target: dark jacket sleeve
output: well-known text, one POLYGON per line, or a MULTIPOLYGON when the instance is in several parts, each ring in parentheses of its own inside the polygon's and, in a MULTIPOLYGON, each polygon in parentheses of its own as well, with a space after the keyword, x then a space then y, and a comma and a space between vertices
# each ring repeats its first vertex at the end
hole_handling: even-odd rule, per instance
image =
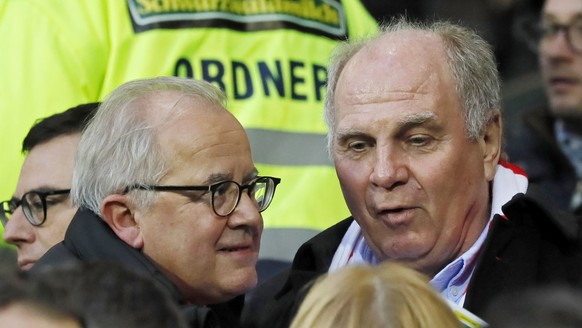
POLYGON ((496 216, 486 241, 481 250, 479 261, 469 285, 464 307, 478 315, 483 315, 487 307, 493 299, 507 293, 515 292, 536 286, 551 284, 579 285, 582 277, 582 260, 577 232, 579 228, 576 220, 567 213, 548 210, 544 203, 539 201, 533 191, 526 196, 522 194, 517 195, 502 208, 506 217, 496 216))

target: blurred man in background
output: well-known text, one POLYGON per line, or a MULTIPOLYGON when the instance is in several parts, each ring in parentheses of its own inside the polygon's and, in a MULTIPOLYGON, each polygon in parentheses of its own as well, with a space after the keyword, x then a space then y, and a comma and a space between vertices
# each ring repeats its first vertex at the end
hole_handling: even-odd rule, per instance
POLYGON ((530 36, 537 46, 542 77, 548 101, 547 105, 521 111, 517 120, 518 124, 507 126, 507 151, 510 160, 524 169, 531 183, 539 186, 552 206, 556 209, 580 213, 582 202, 582 2, 578 0, 546 0, 543 6, 539 21, 530 31, 530 36))

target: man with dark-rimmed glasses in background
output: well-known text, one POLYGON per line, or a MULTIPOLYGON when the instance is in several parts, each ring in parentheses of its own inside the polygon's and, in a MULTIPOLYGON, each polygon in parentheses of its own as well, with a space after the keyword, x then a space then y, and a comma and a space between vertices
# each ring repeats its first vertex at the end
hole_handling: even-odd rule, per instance
POLYGON ((48 267, 78 262, 111 261, 123 264, 126 268, 150 278, 181 304, 192 327, 237 327, 244 294, 258 283, 256 268, 263 225, 261 214, 270 204, 280 179, 259 175, 252 159, 248 138, 241 124, 225 107, 225 94, 209 82, 172 77, 160 77, 129 82, 118 87, 103 103, 83 133, 79 144, 74 168, 71 197, 79 209, 70 224, 63 241, 52 248, 36 263, 33 272, 48 267))
MULTIPOLYGON (((518 124, 507 124, 507 145, 506 150, 511 161, 525 170, 532 185, 538 185, 555 209, 577 213, 581 213, 582 206, 582 0, 545 0, 539 16, 525 25, 523 31, 531 48, 538 53, 542 80, 547 100, 547 104, 524 110, 518 109, 517 113, 509 113, 511 118, 515 115, 518 124)), ((528 98, 535 96, 531 94, 528 98)))
POLYGON ((24 270, 30 269, 41 256, 50 248, 62 240, 66 230, 78 207, 72 205, 69 196, 73 171, 74 156, 84 123, 90 119, 98 107, 98 103, 91 103, 78 106, 40 120, 31 128, 23 142, 22 151, 26 156, 19 178, 17 187, 12 200, 0 202, 0 219, 5 229, 2 237, 8 243, 16 246, 17 252, 18 266, 24 270))

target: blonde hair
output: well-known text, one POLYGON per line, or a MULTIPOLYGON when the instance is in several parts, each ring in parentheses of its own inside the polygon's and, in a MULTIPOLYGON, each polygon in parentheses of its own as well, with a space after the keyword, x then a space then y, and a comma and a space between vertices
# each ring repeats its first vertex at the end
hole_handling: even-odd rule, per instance
POLYGON ((428 284, 428 278, 422 274, 412 269, 396 263, 385 263, 377 266, 350 266, 324 276, 320 277, 309 291, 292 323, 290 328, 316 327, 320 328, 355 327, 365 327, 369 328, 382 327, 398 328, 413 327, 421 328, 426 327, 436 328, 443 327, 462 327, 460 322, 441 296, 428 284))

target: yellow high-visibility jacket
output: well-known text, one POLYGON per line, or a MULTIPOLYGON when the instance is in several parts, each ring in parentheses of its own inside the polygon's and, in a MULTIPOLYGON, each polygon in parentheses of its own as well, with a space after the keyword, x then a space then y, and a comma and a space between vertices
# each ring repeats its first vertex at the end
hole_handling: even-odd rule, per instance
POLYGON ((292 258, 296 247, 310 235, 348 216, 334 169, 325 149, 325 127, 322 116, 325 93, 326 66, 331 50, 341 39, 364 36, 377 31, 377 23, 358 0, 57 0, 0 0, 0 141, 2 151, 0 197, 8 200, 14 191, 23 157, 20 153, 21 142, 35 120, 83 103, 101 100, 120 84, 133 79, 170 75, 208 80, 225 90, 229 100, 228 107, 241 122, 249 134, 254 159, 260 174, 281 177, 282 181, 271 207, 263 214, 265 225, 262 256, 292 258))

